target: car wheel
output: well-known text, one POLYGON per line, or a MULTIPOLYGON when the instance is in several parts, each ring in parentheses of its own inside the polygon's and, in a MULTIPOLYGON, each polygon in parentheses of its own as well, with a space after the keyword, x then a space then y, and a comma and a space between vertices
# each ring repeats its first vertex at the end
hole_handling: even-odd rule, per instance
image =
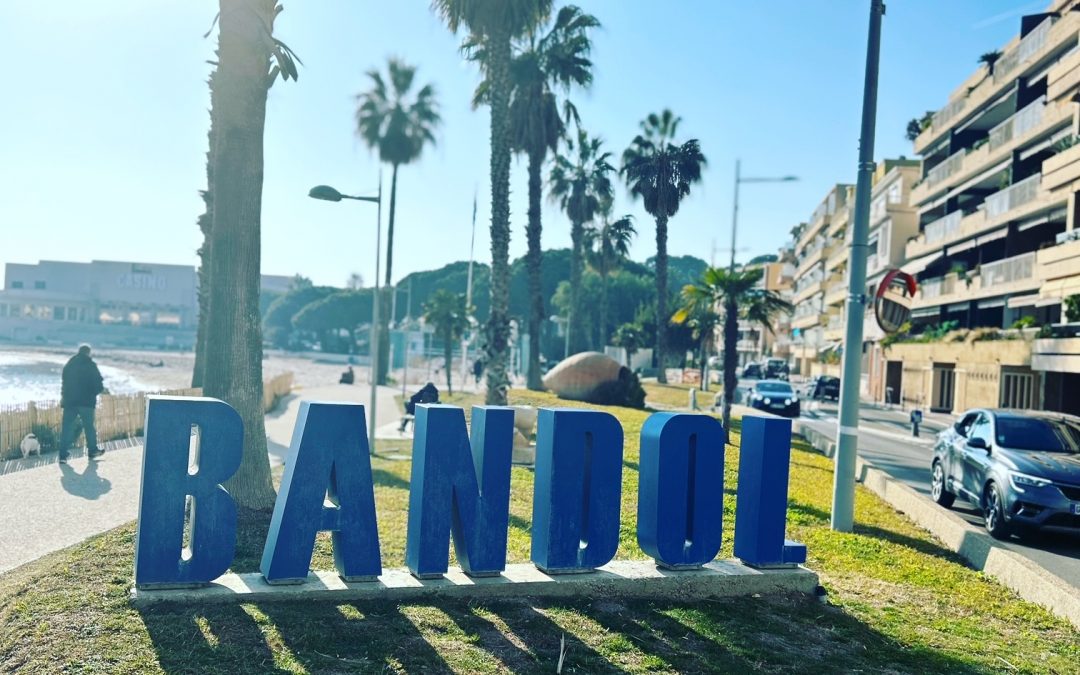
POLYGON ((985 526, 989 534, 996 539, 1007 539, 1011 533, 1011 529, 1004 516, 1004 505, 998 490, 994 484, 990 483, 987 487, 983 498, 985 526))
POLYGON ((943 467, 941 461, 935 461, 932 467, 931 494, 933 500, 938 504, 946 508, 950 508, 953 504, 955 500, 955 495, 947 490, 945 477, 943 467))

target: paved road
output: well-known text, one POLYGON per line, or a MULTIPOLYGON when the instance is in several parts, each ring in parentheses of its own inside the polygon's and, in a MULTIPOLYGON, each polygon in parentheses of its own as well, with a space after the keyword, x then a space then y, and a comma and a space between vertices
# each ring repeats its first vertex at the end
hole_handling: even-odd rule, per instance
MULTIPOLYGON (((56 463, 56 454, 0 463, 0 573, 133 520, 137 517, 143 447, 139 443, 106 444, 108 450, 99 462, 88 462, 80 451, 73 455, 69 465, 61 466, 56 463)), ((368 404, 371 389, 366 385, 333 385, 295 391, 284 404, 266 417, 266 426, 271 464, 276 465, 282 462, 290 444, 294 425, 301 400, 355 401, 368 404)), ((400 413, 394 399, 396 389, 380 386, 377 409, 378 437, 397 438, 396 425, 400 413)))
MULTIPOLYGON (((950 419, 936 416, 922 424, 920 438, 911 438, 906 412, 880 409, 864 405, 860 413, 859 455, 890 475, 928 496, 930 492, 930 464, 935 436, 950 419)), ((1015 539, 997 544, 1027 557, 1074 586, 1080 588, 1080 534, 1051 530, 1022 541, 1015 539)), ((834 403, 804 403, 802 421, 835 441, 837 408, 834 403)), ((983 527, 983 519, 973 506, 959 498, 952 509, 973 524, 983 527)))

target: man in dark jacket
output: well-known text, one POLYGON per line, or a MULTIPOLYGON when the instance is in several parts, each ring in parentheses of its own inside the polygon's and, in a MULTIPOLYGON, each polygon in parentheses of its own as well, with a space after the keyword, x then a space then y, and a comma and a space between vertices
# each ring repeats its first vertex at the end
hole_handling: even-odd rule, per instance
POLYGON ((102 376, 96 364, 90 356, 90 345, 84 344, 79 347, 78 353, 69 360, 62 370, 62 382, 61 405, 63 412, 60 451, 60 463, 66 464, 70 447, 74 442, 76 433, 75 426, 76 418, 80 418, 86 438, 88 457, 94 460, 105 452, 97 447, 96 431, 94 425, 94 419, 97 397, 104 389, 102 376))

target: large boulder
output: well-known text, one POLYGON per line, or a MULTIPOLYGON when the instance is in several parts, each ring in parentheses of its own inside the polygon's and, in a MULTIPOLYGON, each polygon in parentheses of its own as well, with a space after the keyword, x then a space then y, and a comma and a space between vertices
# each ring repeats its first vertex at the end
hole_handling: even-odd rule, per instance
POLYGON ((581 352, 564 359, 547 373, 543 380, 544 386, 561 398, 573 400, 588 401, 590 397, 602 384, 618 380, 620 364, 612 358, 600 352, 581 352))

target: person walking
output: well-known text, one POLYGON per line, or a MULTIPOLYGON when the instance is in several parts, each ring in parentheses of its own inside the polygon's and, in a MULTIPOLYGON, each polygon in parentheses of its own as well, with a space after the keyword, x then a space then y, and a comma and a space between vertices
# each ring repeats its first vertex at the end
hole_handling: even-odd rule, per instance
POLYGON ((87 344, 81 344, 76 354, 67 362, 62 371, 61 404, 63 412, 59 463, 67 464, 70 449, 75 440, 76 433, 75 426, 76 418, 81 420, 86 441, 88 459, 96 459, 105 452, 97 446, 96 430, 94 425, 95 409, 98 395, 104 391, 103 378, 96 364, 91 357, 91 347, 87 344))

